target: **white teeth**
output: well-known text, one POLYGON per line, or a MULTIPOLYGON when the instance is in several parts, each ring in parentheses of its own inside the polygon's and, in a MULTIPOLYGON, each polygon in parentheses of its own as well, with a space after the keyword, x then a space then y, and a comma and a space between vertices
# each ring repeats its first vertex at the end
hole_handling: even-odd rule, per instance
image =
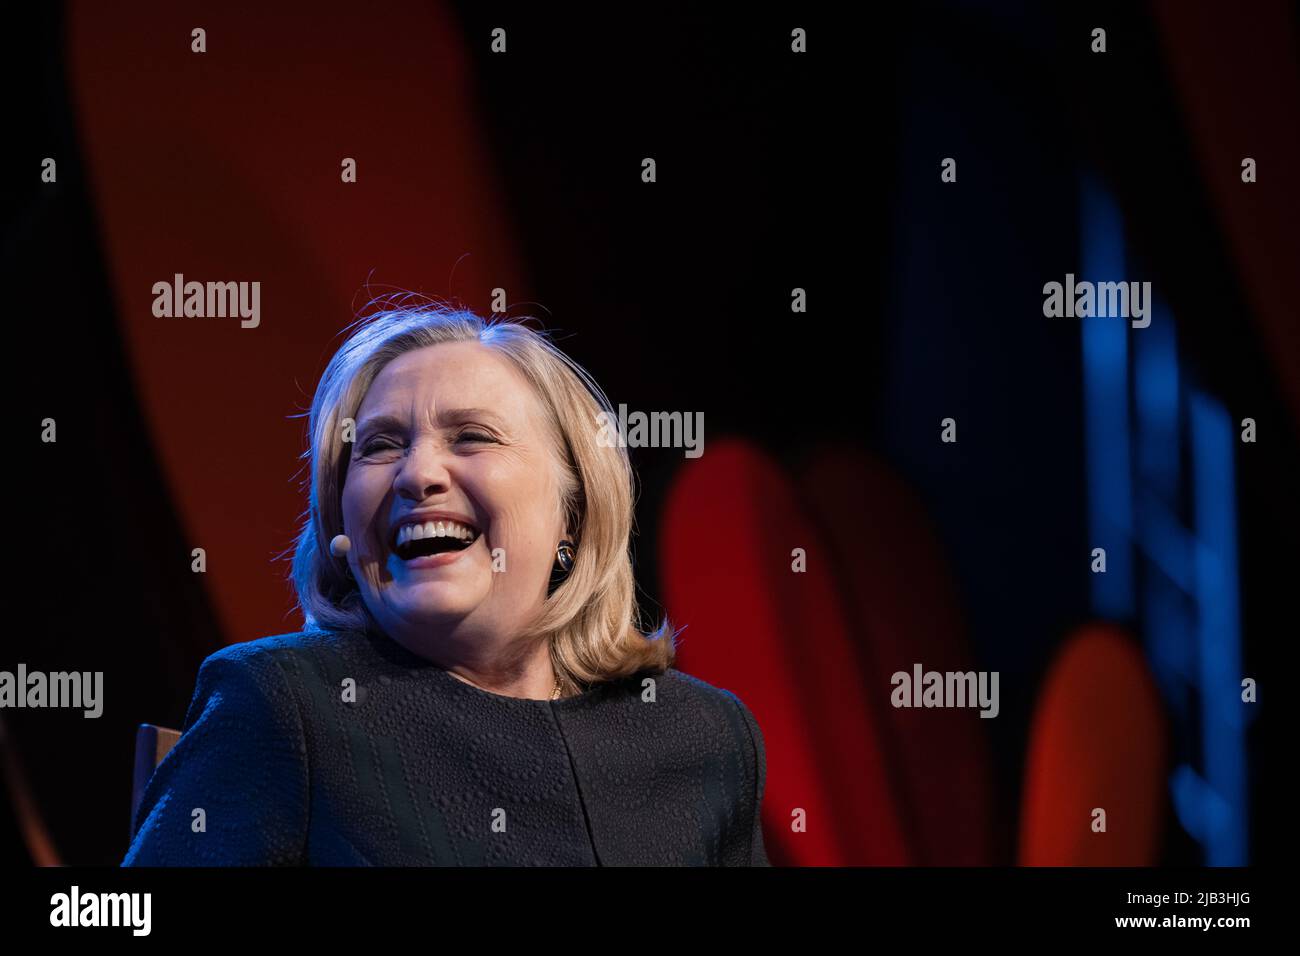
POLYGON ((422 524, 410 524, 404 525, 400 528, 395 542, 399 547, 409 541, 432 537, 453 537, 463 540, 473 540, 476 536, 476 532, 469 527, 453 521, 440 520, 426 522, 422 524))

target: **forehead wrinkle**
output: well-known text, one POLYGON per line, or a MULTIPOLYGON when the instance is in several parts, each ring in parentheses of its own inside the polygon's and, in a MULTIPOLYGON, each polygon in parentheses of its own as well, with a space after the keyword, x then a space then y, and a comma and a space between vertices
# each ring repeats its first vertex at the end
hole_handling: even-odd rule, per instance
MULTIPOLYGON (((414 417, 424 417, 430 426, 437 427, 440 422, 444 427, 471 421, 481 421, 504 428, 509 424, 504 417, 491 409, 481 408, 450 408, 441 412, 436 412, 431 405, 425 407, 422 415, 397 415, 385 409, 380 409, 363 417, 359 427, 364 428, 374 425, 386 427, 393 426, 404 427, 404 423, 414 417)), ((413 408, 419 408, 418 403, 414 403, 413 408)))
POLYGON ((546 417, 539 398, 518 371, 500 357, 488 353, 476 367, 467 367, 464 359, 447 359, 450 365, 461 373, 455 391, 481 393, 486 396, 500 394, 504 387, 509 390, 511 399, 490 408, 477 398, 453 399, 445 403, 446 409, 439 410, 433 394, 451 375, 435 371, 430 364, 431 356, 423 362, 409 362, 396 368, 391 364, 380 374, 389 390, 410 391, 410 401, 405 417, 387 401, 362 419, 357 429, 369 429, 373 422, 403 429, 413 420, 432 430, 476 419, 517 436, 528 429, 544 435, 548 430, 546 417))

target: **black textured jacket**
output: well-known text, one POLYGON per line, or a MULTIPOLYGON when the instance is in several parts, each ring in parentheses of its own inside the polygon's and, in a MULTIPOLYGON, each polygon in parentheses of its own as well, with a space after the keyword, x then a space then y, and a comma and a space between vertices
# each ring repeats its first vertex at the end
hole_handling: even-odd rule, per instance
POLYGON ((556 702, 501 696, 469 685, 383 635, 359 632, 278 635, 225 648, 204 660, 180 738, 151 777, 138 811, 135 836, 122 866, 226 865, 413 866, 768 865, 759 818, 766 769, 763 737, 750 711, 735 695, 675 669, 638 674, 556 702), (345 700, 346 678, 355 681, 355 701, 345 700))

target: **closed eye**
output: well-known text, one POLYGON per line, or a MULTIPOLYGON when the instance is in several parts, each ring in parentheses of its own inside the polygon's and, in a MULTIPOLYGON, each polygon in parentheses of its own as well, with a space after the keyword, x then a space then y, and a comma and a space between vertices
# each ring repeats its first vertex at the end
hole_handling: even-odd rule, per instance
POLYGON ((385 438, 374 438, 367 442, 362 449, 362 454, 367 455, 371 454, 375 451, 387 448, 395 448, 399 446, 385 438))
MULTIPOLYGON (((386 437, 375 437, 366 442, 360 451, 364 455, 370 455, 377 451, 388 449, 394 449, 401 446, 386 437)), ((456 436, 456 440, 477 443, 498 443, 496 438, 481 432, 463 432, 456 436)))

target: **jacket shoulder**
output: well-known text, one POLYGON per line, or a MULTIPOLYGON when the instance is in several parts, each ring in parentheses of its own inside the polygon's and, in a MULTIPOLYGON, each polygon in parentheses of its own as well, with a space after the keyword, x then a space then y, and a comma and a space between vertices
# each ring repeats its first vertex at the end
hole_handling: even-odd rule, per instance
POLYGON ((180 738, 155 769, 147 785, 135 818, 136 832, 122 865, 269 865, 298 862, 305 847, 309 777, 304 731, 297 702, 276 656, 297 645, 291 634, 227 646, 208 656, 201 665, 180 738))
POLYGON ((350 635, 320 631, 301 631, 278 634, 225 646, 209 655, 203 662, 215 661, 239 664, 260 665, 276 660, 281 660, 288 653, 338 646, 349 639, 350 635))
MULTIPOLYGON (((256 681, 282 686, 287 676, 301 674, 300 662, 339 655, 355 661, 359 653, 358 642, 363 639, 355 634, 343 632, 300 631, 279 634, 225 646, 206 657, 200 665, 200 683, 205 675, 226 675, 237 671, 252 676, 256 681)), ((289 680, 289 685, 298 686, 299 680, 289 680)))
POLYGON ((725 709, 738 708, 747 718, 752 716, 740 697, 730 690, 713 685, 700 678, 671 667, 662 672, 659 679, 667 682, 668 686, 682 695, 682 699, 701 705, 711 705, 725 709))
POLYGON ((740 762, 744 784, 738 801, 736 821, 721 852, 726 865, 769 866, 761 824, 761 807, 766 786, 767 764, 764 736, 750 708, 733 692, 670 667, 662 673, 671 692, 675 690, 701 710, 723 715, 730 732, 729 746, 740 762))
POLYGON ((760 760, 765 756, 763 752, 764 742, 758 723, 749 707, 733 691, 710 684, 702 679, 671 667, 656 675, 671 696, 679 700, 687 709, 724 716, 739 742, 757 752, 760 760))

